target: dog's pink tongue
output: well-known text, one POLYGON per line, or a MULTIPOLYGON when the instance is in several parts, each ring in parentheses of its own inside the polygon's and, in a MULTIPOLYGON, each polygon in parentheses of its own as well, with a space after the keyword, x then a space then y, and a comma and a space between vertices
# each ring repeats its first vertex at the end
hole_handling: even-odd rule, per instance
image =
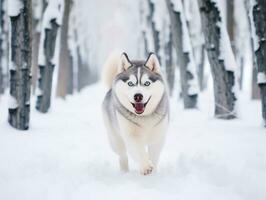
POLYGON ((136 113, 140 114, 144 112, 144 104, 142 103, 135 103, 135 109, 136 113))

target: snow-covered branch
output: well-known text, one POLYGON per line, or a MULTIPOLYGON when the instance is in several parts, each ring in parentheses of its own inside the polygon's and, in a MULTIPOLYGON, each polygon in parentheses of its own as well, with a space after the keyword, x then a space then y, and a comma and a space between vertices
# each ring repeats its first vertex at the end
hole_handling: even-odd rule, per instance
POLYGON ((8 14, 11 18, 12 17, 18 16, 23 8, 24 4, 23 6, 22 0, 10 0, 6 1, 8 2, 8 14))

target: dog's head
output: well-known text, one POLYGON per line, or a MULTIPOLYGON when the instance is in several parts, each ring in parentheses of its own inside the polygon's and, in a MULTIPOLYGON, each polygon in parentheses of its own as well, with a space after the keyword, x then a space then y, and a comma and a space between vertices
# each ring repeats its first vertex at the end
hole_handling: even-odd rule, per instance
POLYGON ((148 57, 146 61, 132 61, 128 58, 127 54, 123 53, 121 57, 120 63, 118 69, 118 74, 116 77, 114 84, 114 90, 117 97, 121 104, 126 108, 133 113, 137 115, 142 115, 142 116, 151 114, 156 108, 165 92, 165 88, 162 77, 159 62, 155 54, 151 53, 148 57))

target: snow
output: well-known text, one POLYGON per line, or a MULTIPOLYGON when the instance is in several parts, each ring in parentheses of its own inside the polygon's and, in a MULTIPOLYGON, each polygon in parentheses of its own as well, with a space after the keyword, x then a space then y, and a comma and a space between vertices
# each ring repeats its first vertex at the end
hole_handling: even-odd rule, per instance
POLYGON ((182 3, 181 0, 179 0, 175 2, 179 2, 180 6, 180 11, 179 9, 181 21, 182 27, 182 33, 183 39, 182 37, 183 45, 183 52, 185 52, 186 54, 186 52, 191 54, 192 52, 191 42, 190 39, 189 34, 190 36, 189 31, 187 26, 187 22, 185 17, 184 8, 182 3))
POLYGON ((192 96, 193 95, 197 95, 199 93, 198 82, 196 78, 190 80, 188 80, 188 84, 189 86, 188 91, 188 95, 192 96))
POLYGON ((161 199, 174 200, 178 199, 193 200, 197 199, 210 200, 266 200, 266 147, 265 142, 266 138, 265 129, 261 126, 260 101, 250 101, 248 97, 243 94, 240 102, 240 119, 226 121, 213 118, 213 94, 203 93, 200 99, 199 110, 186 111, 182 109, 182 100, 176 104, 176 99, 171 99, 171 112, 170 125, 166 143, 162 154, 158 172, 150 176, 141 176, 136 165, 130 159, 131 171, 125 174, 119 172, 118 161, 108 143, 101 115, 101 104, 104 94, 103 86, 97 84, 83 90, 81 94, 68 97, 66 101, 56 99, 51 110, 48 114, 41 114, 35 111, 33 104, 32 105, 30 130, 26 132, 18 131, 10 127, 7 122, 7 107, 8 99, 5 94, 0 102, 0 158, 1 162, 0 169, 0 199, 10 200, 19 199, 36 199, 40 200, 49 199, 76 199, 95 199, 99 200, 106 199, 150 199, 157 200, 161 199))
POLYGON ((258 72, 257 77, 257 83, 260 84, 265 84, 266 82, 266 74, 263 72, 258 72))
POLYGON ((217 8, 220 13, 221 19, 222 20, 218 22, 217 25, 220 29, 220 33, 221 35, 219 45, 220 43, 220 52, 219 59, 224 61, 225 66, 225 70, 234 72, 237 68, 237 65, 234 56, 232 48, 230 42, 229 35, 228 35, 225 23, 225 19, 224 12, 222 12, 222 6, 223 8, 222 1, 216 0, 210 0, 215 3, 217 8))
POLYGON ((166 5, 164 0, 151 0, 152 3, 153 1, 154 7, 154 15, 152 21, 155 22, 156 30, 161 31, 162 31, 163 27, 163 23, 165 18, 168 18, 166 5))
POLYGON ((11 70, 15 71, 17 69, 16 64, 12 61, 10 59, 9 64, 9 70, 11 70))
POLYGON ((15 96, 14 98, 13 96, 9 94, 8 96, 9 96, 8 104, 8 108, 12 109, 16 109, 18 107, 18 103, 16 99, 15 100, 15 96))
POLYGON ((36 87, 36 89, 35 93, 38 97, 39 96, 43 95, 43 91, 38 87, 36 87))
POLYGON ((252 39, 254 51, 255 52, 258 50, 259 46, 259 39, 256 33, 256 30, 254 22, 253 10, 255 5, 257 4, 256 0, 250 0, 249 3, 250 3, 249 8, 250 8, 249 12, 249 16, 251 27, 250 26, 251 30, 252 39))
POLYGON ((8 9, 7 11, 9 16, 12 17, 18 16, 23 8, 23 4, 21 0, 9 0, 7 1, 8 5, 8 9))
POLYGON ((150 0, 153 2, 154 6, 154 13, 152 21, 155 22, 156 31, 157 29, 159 32, 159 50, 158 55, 160 56, 160 60, 163 67, 164 66, 165 60, 164 51, 165 51, 164 47, 167 42, 168 40, 169 42, 170 23, 169 15, 167 15, 168 10, 167 7, 165 0, 150 0))
POLYGON ((51 29, 51 20, 55 19, 57 24, 60 25, 62 24, 63 12, 64 1, 62 0, 49 0, 48 3, 47 8, 45 10, 43 18, 42 26, 46 29, 51 29))
POLYGON ((100 66, 90 69, 93 70, 100 70, 110 53, 116 50, 122 50, 128 53, 130 57, 138 57, 138 49, 141 25, 139 19, 139 11, 138 1, 112 0, 107 1, 105 0, 79 0, 77 4, 73 8, 76 21, 74 25, 77 29, 78 40, 77 42, 80 47, 81 54, 91 66, 100 66), (86 49, 89 50, 89 55, 86 49))
POLYGON ((40 20, 42 18, 42 14, 43 6, 44 6, 42 0, 33 0, 32 3, 32 7, 34 8, 32 14, 34 18, 35 19, 40 20))
POLYGON ((185 0, 187 1, 183 1, 184 13, 185 17, 188 22, 189 31, 191 40, 191 43, 194 48, 196 48, 204 44, 204 37, 201 25, 201 18, 199 8, 198 1, 192 0, 185 0))
MULTIPOLYGON (((41 33, 39 50, 38 59, 38 65, 45 66, 46 66, 46 57, 44 53, 44 49, 45 31, 47 29, 51 29, 51 21, 54 20, 55 20, 56 24, 60 26, 62 24, 63 12, 63 8, 64 4, 63 0, 49 0, 48 3, 48 4, 44 12, 41 27, 41 33)), ((56 44, 56 48, 54 56, 51 60, 52 64, 56 64, 58 59, 57 53, 60 45, 56 44)), ((59 34, 60 32, 58 28, 57 35, 58 36, 59 34)), ((58 37, 57 37, 57 41, 58 39, 58 37)))
POLYGON ((220 46, 220 54, 219 59, 223 60, 225 65, 226 70, 228 71, 232 71, 234 72, 237 68, 237 66, 232 49, 230 41, 229 36, 228 34, 224 23, 218 23, 217 25, 219 26, 221 31, 220 46))
POLYGON ((188 93, 189 95, 193 95, 197 94, 199 90, 198 85, 198 83, 196 71, 196 64, 195 62, 191 44, 190 34, 188 29, 187 22, 185 17, 185 13, 182 1, 181 0, 177 0, 176 2, 175 0, 174 7, 175 11, 180 13, 181 22, 182 26, 182 38, 183 52, 188 54, 189 60, 189 62, 187 66, 187 71, 188 71, 193 75, 193 79, 189 80, 188 82, 189 86, 188 93))
POLYGON ((41 21, 43 13, 43 5, 44 7, 43 2, 45 1, 39 0, 33 0, 32 3, 33 12, 32 13, 34 19, 37 20, 36 30, 34 30, 40 33, 41 31, 41 27, 42 21, 41 21))
POLYGON ((179 12, 183 9, 182 6, 181 2, 180 4, 181 1, 179 0, 175 1, 177 0, 171 0, 171 2, 173 5, 173 7, 174 11, 179 12))

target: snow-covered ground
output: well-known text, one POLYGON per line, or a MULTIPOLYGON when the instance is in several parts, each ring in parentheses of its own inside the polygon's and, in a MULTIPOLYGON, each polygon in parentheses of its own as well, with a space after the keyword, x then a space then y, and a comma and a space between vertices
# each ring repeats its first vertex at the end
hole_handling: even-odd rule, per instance
POLYGON ((217 120, 212 117, 212 101, 205 94, 201 96, 200 110, 186 111, 182 110, 181 101, 177 104, 172 99, 171 119, 168 137, 162 156, 158 172, 150 176, 141 176, 138 172, 137 166, 131 161, 131 171, 126 174, 120 173, 116 156, 110 149, 102 122, 100 105, 104 95, 103 88, 97 84, 82 91, 82 93, 68 98, 66 102, 58 99, 54 101, 52 110, 46 115, 38 113, 32 107, 30 131, 25 132, 17 131, 7 125, 7 100, 4 96, 0 102, 0 200, 7 200, 43 200, 66 200, 71 199, 76 200, 89 199, 96 200, 117 199, 191 200, 266 200, 266 130, 261 126, 260 107, 259 102, 252 102, 243 96, 239 106, 240 119, 229 121, 217 120))

